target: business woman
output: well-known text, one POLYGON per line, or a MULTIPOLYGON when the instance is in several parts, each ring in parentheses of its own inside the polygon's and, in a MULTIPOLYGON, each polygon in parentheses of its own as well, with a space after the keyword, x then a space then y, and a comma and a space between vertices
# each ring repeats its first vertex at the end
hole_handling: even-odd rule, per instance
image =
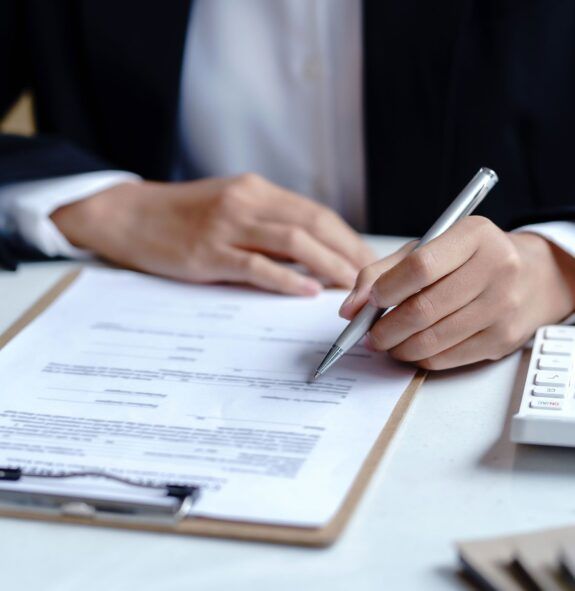
POLYGON ((92 0, 0 0, 0 112, 5 112, 24 88, 32 91, 38 132, 33 138, 0 136, 0 258, 7 267, 28 256, 100 256, 132 268, 189 281, 234 281, 291 294, 309 295, 320 291, 319 277, 353 289, 341 312, 349 319, 370 296, 378 306, 400 305, 373 328, 368 345, 434 370, 502 356, 520 346, 541 323, 563 320, 575 308, 575 240, 570 141, 575 131, 575 56, 572 43, 575 14, 573 3, 511 0, 449 0, 438 5, 420 0, 174 0, 169 2, 92 0), (502 180, 480 211, 413 255, 403 250, 377 263, 356 231, 421 235, 481 164, 496 169, 502 180), (293 260, 309 268, 311 277, 280 265, 277 258, 293 260))

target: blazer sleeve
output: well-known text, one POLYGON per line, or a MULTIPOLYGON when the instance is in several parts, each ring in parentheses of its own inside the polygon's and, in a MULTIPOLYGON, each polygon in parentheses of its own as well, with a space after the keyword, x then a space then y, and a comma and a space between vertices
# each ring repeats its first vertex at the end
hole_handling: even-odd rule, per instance
MULTIPOLYGON (((25 137, 0 133, 0 187, 15 183, 114 168, 98 156, 68 142, 63 138, 41 134, 31 137, 25 137)), ((0 5, 0 122, 19 97, 28 87, 29 82, 30 62, 27 50, 25 12, 27 8, 27 0, 1 0, 0 5)), ((0 268, 15 269, 19 261, 46 258, 41 252, 26 243, 16 232, 5 227, 0 227, 0 268)))

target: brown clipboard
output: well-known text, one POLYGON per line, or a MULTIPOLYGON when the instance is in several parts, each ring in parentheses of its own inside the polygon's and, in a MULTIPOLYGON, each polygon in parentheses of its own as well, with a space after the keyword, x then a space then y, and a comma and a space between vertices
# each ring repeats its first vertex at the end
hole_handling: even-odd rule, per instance
MULTIPOLYGON (((194 516, 183 520, 172 526, 123 522, 119 523, 113 520, 99 519, 95 521, 87 517, 56 516, 39 513, 13 511, 0 507, 0 516, 64 523, 69 523, 171 533, 293 545, 322 547, 330 545, 335 541, 344 529, 360 500, 371 478, 408 409, 418 389, 425 379, 426 372, 420 370, 416 374, 398 401, 393 411, 365 460, 343 502, 334 517, 326 525, 316 528, 300 527, 235 521, 194 516)), ((0 350, 38 316, 70 286, 82 271, 78 269, 67 274, 42 296, 17 320, 0 337, 0 350)))

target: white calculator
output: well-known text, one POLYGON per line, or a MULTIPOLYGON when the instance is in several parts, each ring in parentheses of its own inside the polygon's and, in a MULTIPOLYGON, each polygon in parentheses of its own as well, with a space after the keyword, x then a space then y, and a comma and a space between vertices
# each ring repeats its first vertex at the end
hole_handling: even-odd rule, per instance
POLYGON ((511 438, 512 442, 546 445, 575 446, 575 326, 542 326, 536 333, 519 411, 512 419, 511 430, 511 438))

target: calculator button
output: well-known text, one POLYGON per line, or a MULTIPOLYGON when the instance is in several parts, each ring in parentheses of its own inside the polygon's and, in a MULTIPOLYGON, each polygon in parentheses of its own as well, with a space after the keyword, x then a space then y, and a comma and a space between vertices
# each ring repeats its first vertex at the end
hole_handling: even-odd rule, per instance
POLYGON ((543 371, 535 374, 534 384, 538 386, 566 386, 567 375, 562 373, 549 371, 550 372, 543 371))
POLYGON ((536 397, 559 398, 565 398, 566 389, 562 387, 555 387, 549 386, 545 387, 541 386, 532 387, 531 394, 536 397))
POLYGON ((570 359, 563 357, 559 357, 544 355, 538 361, 537 365, 538 369, 549 370, 568 370, 570 366, 570 359))
POLYGON ((562 410, 563 406, 563 403, 557 400, 550 400, 540 399, 538 400, 532 400, 530 403, 530 407, 535 409, 546 410, 562 410))
POLYGON ((570 356, 575 349, 575 344, 563 341, 552 341, 544 341, 541 347, 541 353, 547 355, 570 356))
POLYGON ((555 326, 545 328, 545 339, 553 340, 570 341, 575 340, 575 333, 571 327, 555 326))

